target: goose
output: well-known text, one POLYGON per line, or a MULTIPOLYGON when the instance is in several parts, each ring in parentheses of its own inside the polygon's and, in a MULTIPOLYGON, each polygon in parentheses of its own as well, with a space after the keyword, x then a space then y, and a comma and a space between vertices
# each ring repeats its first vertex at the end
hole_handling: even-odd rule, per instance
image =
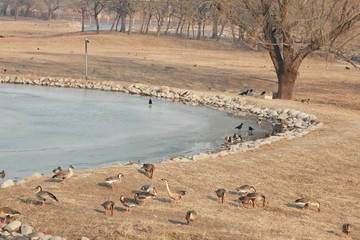
POLYGON ((47 191, 43 191, 41 186, 38 186, 34 189, 36 190, 35 194, 38 200, 39 199, 42 203, 41 207, 44 207, 46 204, 46 200, 51 200, 55 202, 56 202, 60 201, 56 198, 56 196, 51 193, 47 191))
POLYGON ((3 179, 6 175, 6 174, 3 169, 1 173, 0 171, 0 177, 3 179))
POLYGON ((171 191, 169 187, 168 180, 164 179, 160 179, 165 182, 166 187, 169 197, 173 200, 173 204, 176 204, 176 201, 182 199, 182 198, 186 193, 186 191, 180 190, 174 191, 176 192, 171 191))
POLYGON ((125 195, 121 195, 120 200, 120 201, 126 209, 126 213, 131 213, 131 208, 139 205, 135 199, 127 198, 123 196, 125 195))
POLYGON ((114 184, 117 182, 121 182, 121 178, 125 176, 121 173, 117 174, 119 175, 113 176, 106 178, 105 182, 108 184, 109 188, 114 189, 114 184))
POLYGON ((252 199, 248 196, 244 195, 246 196, 242 196, 237 199, 242 203, 242 208, 245 208, 245 204, 253 204, 253 203, 252 199))
POLYGON ((150 98, 149 102, 150 106, 152 104, 152 100, 150 98))
POLYGON ((303 210, 307 210, 309 207, 310 206, 316 206, 319 213, 320 211, 320 202, 318 200, 306 197, 305 197, 303 198, 302 198, 295 200, 295 202, 300 204, 304 205, 303 210))
POLYGON ((251 193, 248 193, 246 196, 250 198, 252 200, 253 208, 258 207, 257 202, 258 201, 263 201, 263 207, 265 207, 266 197, 262 194, 255 192, 251 193))
POLYGON ((242 128, 243 124, 242 122, 241 124, 235 127, 235 129, 236 129, 240 130, 242 128))
POLYGON ((239 192, 243 195, 247 195, 245 194, 252 192, 256 192, 256 190, 253 186, 247 185, 243 185, 239 187, 235 189, 235 190, 239 192))
POLYGON ((236 134, 237 133, 234 133, 233 138, 233 142, 238 143, 242 141, 242 137, 241 136, 236 134))
POLYGON ((190 225, 191 222, 195 222, 197 219, 198 215, 196 211, 194 210, 190 210, 188 211, 187 212, 185 218, 186 218, 187 224, 188 225, 190 225))
POLYGON ((4 219, 1 222, 1 224, 6 224, 7 218, 9 217, 13 217, 21 214, 20 213, 20 212, 13 209, 9 207, 1 207, 0 210, 0 217, 4 219))
POLYGON ((225 189, 221 188, 219 190, 218 188, 215 192, 217 196, 218 197, 217 202, 222 204, 224 202, 224 198, 227 192, 225 189))
POLYGON ((62 183, 65 184, 65 180, 73 176, 73 172, 72 170, 74 169, 72 165, 69 165, 68 170, 66 171, 60 171, 56 173, 55 174, 52 178, 58 178, 62 179, 62 183))
POLYGON ((144 165, 140 168, 146 172, 146 177, 147 175, 150 179, 151 178, 153 177, 153 173, 155 169, 155 166, 152 164, 142 164, 144 165))
POLYGON ((225 139, 226 142, 231 143, 232 143, 232 141, 231 136, 226 136, 225 139))
POLYGON ((101 207, 102 205, 105 210, 105 215, 108 215, 108 211, 110 212, 109 215, 112 216, 113 214, 113 210, 115 205, 114 201, 107 201, 103 203, 102 202, 101 207))
POLYGON ((140 204, 138 201, 138 199, 143 200, 144 200, 144 206, 145 204, 145 200, 148 199, 154 198, 157 195, 149 192, 137 192, 136 194, 135 192, 134 198, 137 203, 140 204))
POLYGON ((62 168, 60 166, 54 169, 53 170, 52 172, 55 174, 56 174, 62 171, 62 168))
POLYGON ((345 233, 346 237, 348 237, 352 231, 353 230, 353 226, 350 224, 343 224, 342 228, 342 232, 345 233))
POLYGON ((143 185, 140 189, 144 192, 148 192, 151 193, 155 195, 157 195, 157 192, 155 188, 152 184, 147 184, 143 185))

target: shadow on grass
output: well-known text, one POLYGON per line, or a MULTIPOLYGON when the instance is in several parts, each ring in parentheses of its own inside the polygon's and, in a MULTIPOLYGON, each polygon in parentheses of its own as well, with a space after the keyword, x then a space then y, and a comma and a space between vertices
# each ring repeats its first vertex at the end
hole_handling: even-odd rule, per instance
POLYGON ((332 230, 326 230, 325 232, 338 236, 340 236, 342 235, 332 230))
POLYGON ((107 183, 103 182, 99 183, 96 185, 103 187, 105 187, 111 189, 107 183))
POLYGON ((41 201, 28 199, 21 199, 19 200, 23 203, 34 205, 40 205, 43 203, 41 201))
POLYGON ((287 204, 283 204, 288 207, 289 207, 303 210, 303 206, 302 206, 298 204, 286 203, 287 204))
POLYGON ((165 198, 152 198, 155 200, 168 203, 172 203, 173 202, 169 199, 165 198))
POLYGON ((183 222, 176 220, 169 219, 168 221, 171 223, 181 225, 187 225, 187 223, 185 222, 183 222))
POLYGON ((63 181, 59 179, 51 179, 53 178, 45 180, 43 181, 46 182, 55 182, 60 183, 63 181))
POLYGON ((136 170, 139 172, 139 173, 144 175, 144 176, 148 177, 146 171, 139 169, 136 170))
POLYGON ((228 191, 228 194, 233 195, 237 195, 241 196, 242 194, 240 192, 234 191, 228 191))
POLYGON ((115 210, 122 212, 126 212, 126 209, 121 207, 114 207, 115 210))
POLYGON ((97 209, 93 209, 94 211, 100 213, 105 214, 106 212, 107 211, 97 209))
POLYGON ((207 198, 213 201, 217 201, 217 198, 216 198, 212 196, 207 196, 207 198))

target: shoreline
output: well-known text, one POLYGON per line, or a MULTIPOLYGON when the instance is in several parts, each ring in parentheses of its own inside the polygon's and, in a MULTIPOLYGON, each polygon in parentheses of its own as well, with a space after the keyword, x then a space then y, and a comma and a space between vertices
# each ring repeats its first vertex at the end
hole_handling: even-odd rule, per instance
MULTIPOLYGON (((134 95, 153 97, 163 100, 177 102, 181 102, 187 105, 199 105, 228 113, 237 116, 247 114, 251 114, 274 124, 279 124, 279 121, 286 123, 286 128, 291 128, 291 132, 287 129, 283 132, 274 134, 266 138, 262 138, 255 140, 245 141, 229 144, 223 144, 223 146, 215 150, 210 151, 187 156, 177 156, 160 162, 189 162, 229 155, 256 149, 263 145, 267 145, 285 138, 292 139, 296 137, 300 137, 322 126, 322 123, 316 121, 316 116, 291 109, 270 109, 263 107, 250 104, 240 97, 228 97, 224 95, 200 94, 184 89, 172 88, 165 86, 148 86, 144 84, 137 83, 126 86, 115 81, 98 81, 70 79, 42 77, 38 79, 32 80, 16 76, 0 77, 0 83, 35 85, 53 87, 76 88, 95 90, 118 92, 134 95)), ((35 171, 33 174, 17 181, 9 179, 0 184, 0 188, 4 188, 20 184, 32 179, 40 178, 43 175, 35 171)), ((131 161, 123 164, 117 163, 114 165, 140 165, 131 161)))

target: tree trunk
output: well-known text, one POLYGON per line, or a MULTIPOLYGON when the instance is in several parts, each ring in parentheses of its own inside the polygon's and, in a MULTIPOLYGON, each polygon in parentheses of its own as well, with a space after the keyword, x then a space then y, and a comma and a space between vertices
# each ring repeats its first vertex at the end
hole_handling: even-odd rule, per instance
POLYGON ((196 40, 200 40, 201 38, 201 30, 202 24, 201 26, 201 21, 198 21, 198 30, 196 40))
POLYGON ((172 15, 171 13, 168 17, 168 20, 166 29, 164 35, 167 35, 168 32, 170 27, 172 15))
POLYGON ((278 96, 276 96, 280 99, 291 99, 292 97, 293 90, 298 73, 298 70, 290 66, 291 67, 285 67, 280 70, 277 71, 278 81, 278 96))
POLYGON ((133 18, 133 14, 131 13, 129 13, 129 22, 128 31, 128 35, 130 35, 132 30, 133 18))
POLYGON ((116 24, 117 20, 119 17, 119 13, 117 13, 112 24, 110 31, 113 31, 116 24))
POLYGON ((83 8, 81 11, 81 27, 82 25, 81 29, 83 29, 80 31, 84 32, 85 30, 85 11, 83 8))
POLYGON ((121 20, 120 32, 126 32, 126 15, 124 14, 120 16, 121 20))
POLYGON ((97 34, 99 33, 100 27, 98 15, 97 14, 94 16, 96 24, 97 34))

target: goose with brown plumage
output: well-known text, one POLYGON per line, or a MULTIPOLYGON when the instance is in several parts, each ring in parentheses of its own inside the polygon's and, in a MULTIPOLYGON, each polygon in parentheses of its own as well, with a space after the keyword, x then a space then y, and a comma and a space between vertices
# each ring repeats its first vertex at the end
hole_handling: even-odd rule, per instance
POLYGON ((111 216, 113 215, 113 211, 115 204, 115 202, 113 201, 107 201, 101 204, 101 205, 105 210, 105 215, 110 215, 111 216), (109 214, 108 213, 109 211, 109 214))
POLYGON ((7 220, 7 218, 12 217, 19 215, 20 215, 20 212, 13 209, 9 207, 1 207, 0 210, 0 217, 4 219, 1 222, 1 224, 6 224, 7 220))
POLYGON ((223 202, 224 204, 224 198, 227 192, 225 189, 221 188, 219 190, 218 188, 215 192, 217 196, 218 200, 217 198, 217 202, 222 204, 223 202))
POLYGON ((134 207, 139 205, 137 201, 134 199, 128 198, 123 195, 121 195, 120 200, 120 201, 126 209, 126 213, 131 213, 131 209, 134 207))
POLYGON ((122 178, 123 177, 125 176, 121 173, 117 174, 119 175, 113 176, 106 178, 105 182, 108 184, 109 188, 114 189, 115 187, 114 188, 115 183, 120 182, 121 182, 122 178))
POLYGON ((146 177, 147 175, 150 179, 151 178, 153 177, 154 169, 155 171, 155 166, 152 164, 142 164, 144 165, 140 168, 146 172, 146 177))
POLYGON ((249 193, 256 192, 256 190, 253 186, 247 185, 243 185, 235 189, 237 191, 243 195, 245 195, 249 193))
POLYGON ((187 225, 189 225, 197 220, 198 216, 197 212, 194 210, 189 210, 186 214, 185 218, 187 222, 187 225))
POLYGON ((74 167, 71 165, 70 164, 67 171, 60 171, 56 173, 55 174, 52 178, 58 178, 62 179, 62 183, 65 184, 66 179, 68 179, 72 177, 73 175, 73 171, 74 167))
POLYGON ((36 198, 42 202, 42 203, 41 207, 45 207, 47 199, 52 201, 57 202, 59 201, 55 195, 47 191, 43 191, 41 186, 38 186, 34 189, 36 190, 35 194, 36 198))
POLYGON ((310 206, 316 206, 319 213, 320 211, 320 202, 318 200, 311 198, 307 197, 303 197, 305 198, 301 198, 294 201, 297 203, 303 205, 303 210, 307 210, 309 207, 310 206))
POLYGON ((173 204, 176 204, 177 201, 181 200, 184 195, 185 197, 186 191, 181 190, 171 191, 169 187, 168 180, 164 179, 160 179, 165 182, 166 187, 169 197, 173 200, 173 204))

